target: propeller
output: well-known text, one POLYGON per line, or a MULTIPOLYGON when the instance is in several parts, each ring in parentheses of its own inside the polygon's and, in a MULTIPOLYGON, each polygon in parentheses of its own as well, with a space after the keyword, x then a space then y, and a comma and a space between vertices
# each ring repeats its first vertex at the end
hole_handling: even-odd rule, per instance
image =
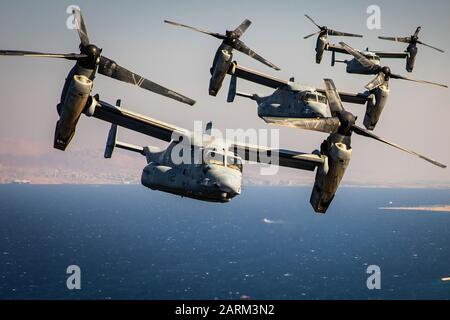
POLYGON ((344 32, 336 31, 325 26, 321 26, 316 23, 309 15, 305 14, 305 17, 311 21, 314 25, 320 29, 319 31, 304 37, 304 39, 307 39, 316 35, 325 36, 325 35, 330 36, 354 37, 356 37, 362 38, 363 36, 361 35, 349 33, 344 32))
POLYGON ((335 131, 347 136, 351 136, 352 133, 381 142, 395 148, 422 159, 432 164, 441 168, 446 168, 447 166, 430 158, 391 142, 380 137, 367 130, 364 129, 356 125, 357 117, 344 109, 341 99, 332 79, 325 79, 325 91, 328 101, 330 109, 334 117, 339 119, 339 124, 335 131))
POLYGON ((448 86, 444 84, 422 80, 417 80, 406 77, 396 74, 392 73, 390 67, 383 67, 377 64, 370 60, 361 53, 343 42, 340 42, 340 45, 350 54, 365 68, 372 74, 376 75, 375 79, 374 79, 368 84, 364 87, 370 91, 379 87, 385 83, 389 81, 390 78, 404 80, 417 83, 428 84, 448 88, 448 86))
POLYGON ((103 75, 117 80, 135 85, 147 90, 187 104, 194 105, 195 101, 191 99, 155 83, 126 69, 122 67, 112 60, 102 55, 102 49, 90 43, 88 34, 85 22, 79 9, 73 9, 73 14, 75 18, 76 27, 80 40, 80 46, 79 44, 80 53, 58 54, 27 51, 0 50, 0 56, 29 57, 52 58, 57 58, 75 61, 81 66, 87 69, 94 70, 103 75))
POLYGON ((165 23, 180 27, 182 27, 215 37, 216 38, 223 41, 223 43, 233 48, 272 68, 278 71, 281 69, 275 65, 252 50, 242 41, 241 42, 240 37, 244 34, 251 24, 251 20, 245 19, 238 28, 233 31, 228 31, 224 34, 216 33, 204 30, 194 27, 171 21, 167 20, 164 20, 165 23))
POLYGON ((379 39, 384 40, 392 41, 410 44, 410 45, 414 46, 418 44, 428 47, 442 53, 445 53, 445 51, 436 47, 427 44, 420 41, 419 40, 419 34, 421 30, 421 29, 420 25, 416 30, 415 34, 409 37, 386 37, 382 36, 378 37, 379 39))
POLYGON ((78 54, 74 53, 64 54, 48 53, 29 51, 25 51, 5 50, 0 50, 0 55, 2 56, 23 57, 33 57, 54 58, 61 58, 69 60, 79 60, 87 58, 87 55, 83 54, 78 54))

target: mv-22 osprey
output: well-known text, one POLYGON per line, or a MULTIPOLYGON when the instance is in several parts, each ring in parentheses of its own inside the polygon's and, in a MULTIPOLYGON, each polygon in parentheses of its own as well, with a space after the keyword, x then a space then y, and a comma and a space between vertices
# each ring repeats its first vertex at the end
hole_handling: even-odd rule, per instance
POLYGON ((60 54, 11 50, 0 50, 0 56, 21 57, 30 57, 53 58, 64 59, 76 61, 75 65, 70 71, 66 79, 61 95, 60 101, 57 106, 57 111, 60 117, 55 129, 54 142, 54 148, 65 151, 71 141, 75 133, 75 128, 93 88, 93 82, 97 73, 124 82, 132 84, 144 89, 190 105, 194 105, 195 101, 171 90, 161 86, 122 67, 112 60, 102 55, 102 49, 91 43, 89 39, 86 26, 80 10, 73 9, 74 22, 80 38, 79 53, 60 54))
MULTIPOLYGON (((268 122, 300 127, 307 129, 314 130, 316 121, 314 119, 317 111, 319 118, 328 118, 327 109, 327 101, 324 90, 300 85, 293 80, 287 81, 239 66, 234 62, 229 65, 227 72, 231 75, 230 93, 236 90, 237 77, 239 77, 277 90, 272 95, 262 98, 255 95, 248 96, 258 102, 258 115, 268 122), (301 118, 300 122, 295 119, 301 118)), ((434 85, 447 88, 447 85, 421 80, 416 80, 392 73, 390 67, 382 67, 374 63, 341 41, 342 47, 356 58, 367 70, 366 74, 372 74, 377 76, 366 86, 367 92, 355 94, 344 92, 339 92, 340 97, 343 102, 358 104, 366 104, 366 111, 363 124, 369 130, 374 130, 387 103, 390 92, 389 79, 399 79, 418 83, 434 85)), ((228 97, 229 102, 234 101, 234 94, 228 97)), ((320 121, 320 126, 324 125, 325 121, 320 121)))
POLYGON ((351 144, 353 134, 355 134, 378 141, 418 157, 440 168, 447 168, 444 164, 388 141, 356 125, 357 117, 343 108, 342 100, 350 102, 365 101, 365 97, 348 93, 338 92, 332 79, 325 79, 325 90, 300 85, 292 81, 287 82, 233 64, 229 72, 232 77, 228 97, 228 102, 233 102, 236 95, 254 100, 258 103, 258 114, 266 123, 295 128, 318 131, 328 133, 329 137, 322 144, 320 148, 320 154, 327 157, 328 167, 326 171, 317 170, 313 194, 311 201, 316 212, 325 213, 332 201, 350 162, 353 150, 351 144), (237 92, 237 78, 242 78, 255 83, 277 89, 274 94, 266 97, 260 97, 255 94, 237 92), (321 195, 317 200, 314 195, 321 195))
MULTIPOLYGON (((147 165, 142 172, 141 181, 143 185, 151 189, 204 201, 224 203, 228 202, 241 193, 243 166, 243 160, 252 162, 304 170, 313 171, 317 168, 321 172, 328 172, 328 159, 317 151, 310 154, 286 150, 270 149, 266 147, 241 144, 236 141, 228 141, 215 135, 211 123, 208 124, 204 133, 191 131, 144 116, 122 108, 119 101, 114 107, 96 97, 90 97, 84 110, 84 114, 113 124, 108 135, 104 158, 111 158, 115 147, 140 154, 146 157, 147 165), (126 128, 169 143, 165 150, 150 146, 142 147, 118 141, 118 127, 126 128)), ((321 194, 314 194, 315 201, 319 201, 321 194)))

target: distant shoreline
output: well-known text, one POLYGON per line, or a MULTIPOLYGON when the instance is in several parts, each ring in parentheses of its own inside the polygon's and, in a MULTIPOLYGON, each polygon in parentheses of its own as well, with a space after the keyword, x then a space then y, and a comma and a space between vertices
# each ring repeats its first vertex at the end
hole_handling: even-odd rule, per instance
MULTIPOLYGON (((416 185, 418 186, 410 185, 397 185, 399 186, 391 185, 356 185, 350 184, 348 185, 343 185, 339 188, 360 189, 391 189, 414 190, 450 190, 450 186, 442 185, 428 186, 416 185)), ((0 183, 0 186, 70 186, 141 186, 141 184, 136 182, 116 183, 105 183, 101 182, 95 183, 96 182, 88 183, 66 183, 62 182, 58 183, 35 183, 31 182, 27 183, 14 183, 0 183)), ((244 182, 243 187, 259 187, 263 188, 267 187, 278 188, 296 188, 311 187, 311 184, 245 184, 244 182)), ((396 208, 384 207, 378 209, 387 210, 406 210, 410 208, 396 208)))
POLYGON ((437 212, 443 212, 450 213, 450 205, 435 205, 437 206, 419 207, 385 207, 379 208, 380 210, 399 211, 416 211, 437 212))

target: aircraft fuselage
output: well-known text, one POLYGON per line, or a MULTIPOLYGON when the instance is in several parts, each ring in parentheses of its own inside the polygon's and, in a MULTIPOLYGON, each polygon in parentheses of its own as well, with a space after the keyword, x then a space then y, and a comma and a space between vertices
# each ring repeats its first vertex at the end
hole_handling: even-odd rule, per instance
POLYGON ((175 164, 172 158, 173 152, 177 144, 173 143, 163 152, 158 152, 152 153, 148 147, 146 151, 149 162, 142 172, 141 183, 148 188, 186 197, 211 202, 219 202, 224 203, 228 202, 241 193, 242 177, 242 164, 240 158, 229 154, 226 156, 209 148, 201 150, 201 158, 198 162, 175 164))

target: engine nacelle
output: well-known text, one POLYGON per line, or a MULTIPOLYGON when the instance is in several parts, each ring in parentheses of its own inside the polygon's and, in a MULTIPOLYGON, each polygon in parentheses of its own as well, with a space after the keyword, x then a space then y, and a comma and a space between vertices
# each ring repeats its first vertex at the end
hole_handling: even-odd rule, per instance
POLYGON ((311 197, 310 202, 314 209, 318 213, 325 214, 334 198, 337 190, 340 184, 352 157, 352 150, 350 146, 350 137, 346 137, 338 134, 334 134, 325 142, 322 148, 328 157, 328 171, 323 168, 319 168, 317 172, 314 188, 311 197))
POLYGON ((380 118, 388 99, 390 91, 388 81, 385 84, 373 90, 371 95, 369 97, 367 104, 366 112, 364 120, 364 126, 369 130, 374 130, 380 118))
POLYGON ((69 85, 63 102, 57 107, 60 114, 60 118, 56 126, 54 142, 54 148, 64 151, 74 136, 76 126, 90 95, 92 89, 93 83, 89 78, 83 75, 74 75, 69 85))
POLYGON ((328 38, 325 34, 325 36, 319 36, 316 45, 316 63, 319 64, 320 64, 323 58, 324 52, 326 49, 328 45, 328 38))
POLYGON ((211 74, 212 76, 210 81, 209 92, 210 96, 216 96, 220 90, 222 86, 224 80, 232 63, 233 54, 232 53, 232 49, 228 50, 221 46, 216 54, 213 65, 211 69, 211 74))

